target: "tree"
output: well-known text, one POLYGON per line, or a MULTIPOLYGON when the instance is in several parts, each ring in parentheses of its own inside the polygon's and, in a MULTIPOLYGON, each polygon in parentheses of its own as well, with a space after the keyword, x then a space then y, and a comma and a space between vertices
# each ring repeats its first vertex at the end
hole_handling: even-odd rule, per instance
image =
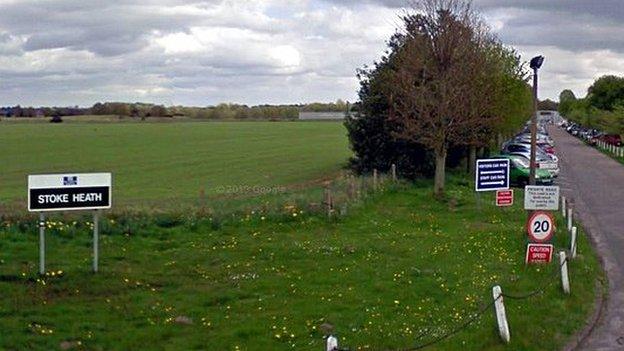
POLYGON ((558 110, 561 115, 566 116, 570 113, 575 101, 577 100, 575 95, 571 90, 567 89, 565 89, 560 93, 559 98, 559 103, 558 110))
POLYGON ((613 111, 617 105, 624 105, 624 77, 619 77, 611 75, 607 75, 601 77, 594 82, 593 85, 588 88, 588 97, 590 105, 596 108, 604 110, 613 111))
POLYGON ((360 83, 359 100, 353 106, 354 116, 349 115, 345 122, 354 156, 351 160, 351 167, 362 174, 373 169, 387 170, 393 162, 397 164, 402 176, 435 175, 435 191, 438 196, 443 193, 445 168, 457 164, 469 147, 474 153, 475 147, 491 145, 494 135, 517 130, 528 118, 532 110, 532 94, 526 81, 528 76, 519 56, 515 51, 504 46, 490 34, 466 4, 460 1, 431 0, 418 2, 421 7, 402 17, 403 27, 389 39, 387 52, 372 66, 357 70, 360 83))
POLYGON ((542 100, 538 102, 538 110, 542 110, 557 111, 558 109, 558 103, 549 99, 545 99, 547 100, 542 100))
POLYGON ((447 152, 451 146, 471 144, 490 126, 494 124, 495 117, 489 111, 495 85, 492 74, 498 67, 489 50, 493 42, 492 37, 467 3, 459 0, 421 0, 417 12, 402 16, 405 32, 396 34, 401 45, 397 53, 397 65, 390 78, 391 118, 399 126, 394 135, 398 138, 408 141, 421 143, 435 153, 434 193, 440 197, 444 192, 447 152))
MULTIPOLYGON (((366 67, 358 70, 358 78, 360 82, 360 88, 358 94, 359 100, 355 115, 348 114, 345 120, 345 124, 354 156, 350 160, 351 167, 358 173, 369 173, 376 169, 384 171, 390 168, 392 163, 398 165, 398 172, 403 176, 412 178, 425 175, 430 176, 433 171, 433 165, 432 154, 422 144, 395 139, 393 133, 397 126, 389 120, 390 102, 390 97, 387 93, 388 75, 394 64, 394 55, 385 55, 370 68, 366 67)), ((392 38, 388 45, 393 48, 397 43, 392 38)))
POLYGON ((163 117, 167 115, 167 111, 165 107, 161 105, 155 105, 151 107, 149 111, 149 115, 152 117, 163 117))

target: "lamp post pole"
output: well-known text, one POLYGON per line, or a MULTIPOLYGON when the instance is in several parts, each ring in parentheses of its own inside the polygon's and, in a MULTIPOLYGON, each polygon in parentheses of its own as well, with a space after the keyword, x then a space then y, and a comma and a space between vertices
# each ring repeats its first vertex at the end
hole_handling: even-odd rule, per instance
POLYGON ((543 63, 544 57, 542 56, 538 56, 531 59, 530 66, 533 70, 533 113, 531 117, 531 124, 530 128, 531 134, 530 165, 530 169, 529 182, 530 185, 535 185, 537 164, 536 161, 536 153, 537 131, 538 92, 538 70, 543 63))

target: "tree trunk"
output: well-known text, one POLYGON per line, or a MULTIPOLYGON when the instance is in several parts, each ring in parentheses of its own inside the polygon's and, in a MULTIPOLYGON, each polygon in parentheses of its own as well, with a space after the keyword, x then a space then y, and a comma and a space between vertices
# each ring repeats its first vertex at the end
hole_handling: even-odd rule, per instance
POLYGON ((444 195, 445 177, 445 168, 447 153, 446 147, 442 147, 440 148, 436 148, 435 153, 435 166, 434 189, 434 195, 437 197, 441 197, 444 195))
POLYGON ((477 150, 476 146, 471 146, 469 147, 468 168, 468 172, 471 177, 475 177, 476 160, 477 150))

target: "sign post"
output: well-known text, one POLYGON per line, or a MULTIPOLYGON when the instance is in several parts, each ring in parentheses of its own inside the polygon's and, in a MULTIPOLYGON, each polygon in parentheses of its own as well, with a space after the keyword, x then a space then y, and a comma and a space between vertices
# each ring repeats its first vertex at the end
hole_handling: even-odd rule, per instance
POLYGON ((530 217, 527 223, 527 230, 529 237, 532 242, 543 243, 549 241, 552 237, 554 233, 554 219, 552 215, 548 212, 542 211, 534 211, 530 217))
POLYGON ((548 243, 554 234, 555 225, 554 219, 551 213, 549 212, 539 210, 532 213, 527 222, 527 230, 529 241, 526 252, 525 261, 526 264, 544 263, 550 263, 552 259, 554 249, 553 245, 548 243))
POLYGON ((39 218, 39 251, 40 255, 39 266, 39 272, 41 275, 45 274, 45 227, 46 225, 45 220, 45 216, 43 212, 41 212, 39 218))
POLYGON ((39 235, 40 255, 39 274, 45 274, 45 212, 58 211, 93 210, 93 271, 98 272, 99 246, 99 209, 111 209, 112 189, 112 173, 85 173, 83 174, 62 174, 28 175, 28 211, 33 212, 39 212, 39 235))
POLYGON ((514 196, 513 191, 514 190, 511 189, 507 190, 497 190, 496 193, 496 205, 499 207, 512 206, 513 204, 514 196))
POLYGON ((475 187, 477 192, 487 191, 504 190, 509 189, 509 183, 510 159, 479 159, 477 163, 475 175, 475 187))
POLYGON ((535 186, 529 185, 525 187, 524 209, 529 210, 559 210, 559 186, 535 186))
POLYGON ((93 231, 93 272, 98 272, 98 267, 99 245, 99 215, 98 210, 94 210, 93 213, 93 222, 94 226, 93 231))
POLYGON ((528 243, 527 246, 525 261, 526 264, 544 263, 550 263, 552 259, 554 248, 553 244, 544 244, 528 243))

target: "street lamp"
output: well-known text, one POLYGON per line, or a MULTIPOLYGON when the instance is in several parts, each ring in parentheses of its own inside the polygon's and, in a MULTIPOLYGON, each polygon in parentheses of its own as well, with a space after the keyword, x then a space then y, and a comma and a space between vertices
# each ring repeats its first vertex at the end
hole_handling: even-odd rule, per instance
POLYGON ((530 64, 530 68, 533 69, 533 101, 534 105, 533 114, 531 118, 531 139, 530 162, 530 170, 529 185, 535 185, 536 165, 536 156, 537 122, 538 98, 537 92, 538 86, 538 71, 541 67, 544 61, 544 57, 540 55, 535 57, 531 59, 530 64))

